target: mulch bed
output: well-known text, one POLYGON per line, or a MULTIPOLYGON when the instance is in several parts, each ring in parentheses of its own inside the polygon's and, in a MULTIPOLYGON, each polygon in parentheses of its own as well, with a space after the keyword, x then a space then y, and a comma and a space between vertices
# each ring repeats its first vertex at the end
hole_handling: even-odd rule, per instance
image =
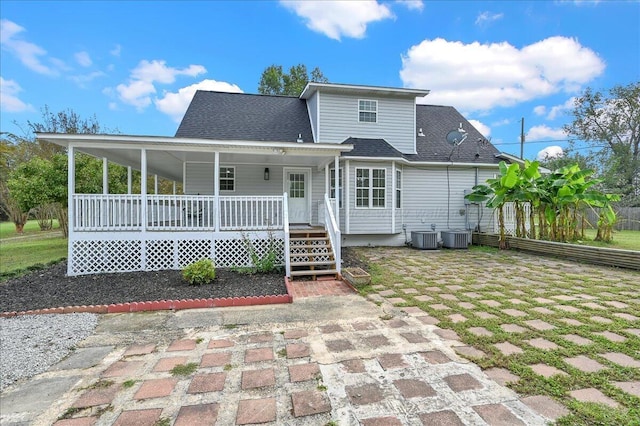
POLYGON ((216 269, 216 278, 212 284, 199 286, 192 286, 182 279, 180 271, 167 270, 163 271, 89 275, 70 277, 66 276, 66 261, 49 267, 0 283, 0 312, 22 311, 69 306, 114 304, 116 303, 169 300, 236 297, 287 294, 283 273, 273 274, 242 274, 226 269, 216 269))
MULTIPOLYGON (((66 261, 0 283, 0 312, 22 311, 70 306, 115 304, 119 303, 169 300, 218 298, 277 295, 287 295, 287 290, 284 281, 284 272, 268 274, 241 274, 228 269, 216 269, 216 279, 212 284, 199 286, 188 285, 182 278, 180 271, 167 270, 163 271, 88 275, 71 277, 66 276, 66 261)), ((368 271, 367 266, 352 249, 342 248, 343 267, 360 267, 368 271)))

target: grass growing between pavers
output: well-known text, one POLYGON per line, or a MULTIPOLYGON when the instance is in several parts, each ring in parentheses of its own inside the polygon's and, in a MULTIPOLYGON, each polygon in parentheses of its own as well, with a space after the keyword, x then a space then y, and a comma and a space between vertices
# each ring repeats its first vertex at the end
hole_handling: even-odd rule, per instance
POLYGON ((469 250, 416 251, 404 248, 359 249, 358 253, 369 261, 372 283, 359 289, 362 294, 394 301, 395 307, 416 306, 439 321, 439 327, 455 331, 464 343, 486 353, 484 357, 471 359, 484 369, 503 368, 518 376, 519 380, 508 385, 521 395, 546 395, 558 401, 570 410, 570 414, 558 420, 559 425, 605 425, 640 424, 640 398, 622 390, 615 382, 640 382, 640 336, 640 272, 586 265, 514 252, 501 252, 496 249, 473 247, 469 250), (571 391, 596 388, 616 407, 577 400, 571 396, 571 391), (536 371, 540 366, 555 368, 559 374, 545 376, 536 371), (582 366, 586 356, 589 366, 582 366))

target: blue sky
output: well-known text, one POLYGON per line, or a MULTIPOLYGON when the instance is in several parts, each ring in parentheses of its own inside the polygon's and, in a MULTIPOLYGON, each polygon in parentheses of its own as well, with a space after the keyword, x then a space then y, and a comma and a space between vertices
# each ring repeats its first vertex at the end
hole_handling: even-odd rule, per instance
POLYGON ((102 125, 125 134, 173 135, 195 89, 256 92, 262 70, 273 63, 288 67, 300 63, 320 68, 331 82, 428 89, 432 91, 421 103, 454 105, 501 150, 519 155, 520 118, 525 118, 525 158, 533 158, 547 146, 567 146, 561 126, 571 120, 567 113, 573 100, 586 86, 603 89, 640 80, 640 3, 636 1, 355 1, 351 2, 313 1, 109 2, 1 1, 1 53, 0 70, 1 130, 21 134, 26 120, 39 121, 44 104, 54 111, 70 108, 85 117, 95 114, 102 125))

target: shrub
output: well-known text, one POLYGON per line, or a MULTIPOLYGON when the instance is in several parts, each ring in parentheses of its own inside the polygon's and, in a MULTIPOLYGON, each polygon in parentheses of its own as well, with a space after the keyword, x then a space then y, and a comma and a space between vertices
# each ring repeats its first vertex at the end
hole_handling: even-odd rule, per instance
POLYGON ((184 268, 182 272, 183 277, 190 285, 199 285, 211 283, 215 278, 215 268, 212 260, 205 258, 191 264, 184 268))

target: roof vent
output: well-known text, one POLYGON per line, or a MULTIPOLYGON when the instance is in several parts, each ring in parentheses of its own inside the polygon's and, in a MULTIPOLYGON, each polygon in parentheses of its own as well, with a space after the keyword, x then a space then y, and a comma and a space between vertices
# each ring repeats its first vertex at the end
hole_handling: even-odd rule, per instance
POLYGON ((419 137, 423 137, 426 135, 423 133, 423 129, 421 128, 419 128, 417 136, 418 135, 419 137))
POLYGON ((301 134, 302 133, 299 133, 297 138, 296 142, 301 143, 303 143, 304 142, 302 137, 301 134))

